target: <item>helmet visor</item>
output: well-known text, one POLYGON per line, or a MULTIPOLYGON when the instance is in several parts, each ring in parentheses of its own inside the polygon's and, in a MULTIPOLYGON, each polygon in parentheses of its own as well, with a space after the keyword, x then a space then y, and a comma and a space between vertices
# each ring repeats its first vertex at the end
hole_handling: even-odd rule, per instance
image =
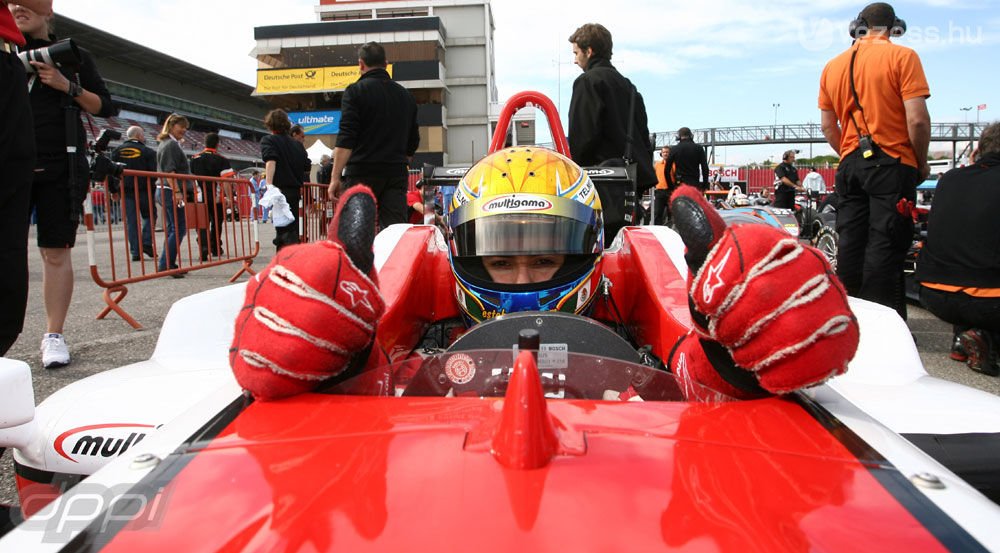
POLYGON ((474 200, 460 206, 453 211, 450 219, 453 232, 452 253, 456 256, 531 255, 550 254, 592 254, 598 252, 603 239, 600 235, 602 224, 600 212, 575 200, 552 196, 532 194, 510 194, 474 200))

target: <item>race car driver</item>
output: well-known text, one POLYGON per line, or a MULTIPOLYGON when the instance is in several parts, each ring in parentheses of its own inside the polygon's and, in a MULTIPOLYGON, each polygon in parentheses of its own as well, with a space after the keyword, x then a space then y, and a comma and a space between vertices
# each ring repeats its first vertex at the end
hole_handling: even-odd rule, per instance
MULTIPOLYGON (((727 227, 695 187, 680 187, 672 199, 677 228, 687 246, 688 288, 694 328, 677 342, 667 361, 681 383, 692 382, 690 397, 704 386, 733 397, 748 398, 787 392, 814 385, 843 372, 857 347, 858 329, 845 294, 822 254, 764 224, 727 227)), ((507 312, 554 310, 589 315, 600 282, 604 240, 600 201, 587 175, 569 159, 554 152, 534 147, 506 149, 488 156, 472 167, 459 185, 450 208, 450 250, 459 306, 470 325, 507 312)), ((239 383, 259 399, 273 400, 310 390, 367 357, 384 305, 373 269, 374 198, 361 187, 345 193, 330 229, 330 240, 285 249, 248 285, 245 304, 238 317, 229 360, 239 383)))

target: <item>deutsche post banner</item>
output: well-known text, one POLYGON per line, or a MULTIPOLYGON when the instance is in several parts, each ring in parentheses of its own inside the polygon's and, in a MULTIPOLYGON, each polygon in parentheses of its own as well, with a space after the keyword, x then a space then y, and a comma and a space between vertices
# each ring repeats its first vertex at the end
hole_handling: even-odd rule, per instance
MULTIPOLYGON (((340 66, 338 67, 323 67, 261 70, 257 70, 257 84, 255 94, 261 95, 338 91, 342 91, 360 78, 360 70, 358 66, 340 66)), ((392 76, 392 64, 387 67, 388 73, 392 76)))

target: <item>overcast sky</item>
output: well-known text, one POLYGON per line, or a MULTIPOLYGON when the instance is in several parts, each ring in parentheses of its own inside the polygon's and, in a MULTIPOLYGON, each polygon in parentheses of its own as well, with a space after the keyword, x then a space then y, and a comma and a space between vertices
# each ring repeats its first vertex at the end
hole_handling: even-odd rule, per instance
MULTIPOLYGON (((568 36, 583 22, 600 22, 611 30, 615 43, 612 62, 637 85, 647 104, 651 132, 673 130, 682 125, 694 128, 764 124, 798 123, 818 122, 817 96, 819 75, 826 61, 850 45, 845 27, 865 3, 845 0, 702 0, 697 2, 666 0, 576 0, 572 2, 513 0, 494 0, 492 7, 495 21, 496 71, 501 100, 518 90, 533 89, 547 94, 566 112, 573 82, 580 72, 573 64, 568 36)), ((172 0, 168 1, 100 0, 54 0, 57 12, 248 84, 255 82, 256 61, 247 55, 254 46, 254 26, 315 22, 317 0, 172 0)), ((923 0, 893 3, 899 16, 908 22, 908 34, 899 41, 915 49, 922 58, 932 93, 929 106, 934 121, 1000 120, 1000 75, 996 62, 1000 57, 1000 0, 923 0), (977 112, 978 104, 987 104, 987 111, 977 112)), ((718 161, 737 162, 768 157, 767 149, 731 148, 719 152, 718 161)), ((829 153, 829 149, 816 147, 814 154, 829 153)))

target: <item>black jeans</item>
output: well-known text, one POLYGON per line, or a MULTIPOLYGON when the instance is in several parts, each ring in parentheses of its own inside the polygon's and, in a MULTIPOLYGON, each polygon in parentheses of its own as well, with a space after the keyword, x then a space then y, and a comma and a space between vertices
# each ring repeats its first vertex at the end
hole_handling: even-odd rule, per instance
POLYGON ((787 186, 779 186, 774 194, 774 200, 772 204, 772 207, 784 209, 793 209, 795 204, 795 189, 787 186))
POLYGON ((293 188, 279 188, 285 197, 293 216, 293 221, 288 225, 280 227, 276 227, 276 236, 273 243, 279 251, 286 246, 300 243, 299 226, 299 214, 301 199, 301 188, 297 187, 293 188))
POLYGON ((1000 298, 975 297, 961 292, 949 292, 920 286, 920 301, 933 315, 961 329, 977 328, 991 332, 996 336, 1000 337, 1000 298))
POLYGON ((654 189, 652 224, 658 225, 666 225, 671 223, 671 216, 669 204, 670 199, 673 189, 654 189))
POLYGON ((345 188, 358 184, 363 184, 369 187, 375 196, 378 208, 378 215, 379 231, 393 224, 407 223, 408 219, 406 200, 406 195, 408 184, 408 176, 388 177, 345 176, 343 180, 345 188))
POLYGON ((199 253, 204 260, 209 254, 219 257, 221 249, 221 229, 224 222, 224 210, 221 202, 217 201, 218 191, 222 184, 214 182, 198 183, 202 191, 202 196, 205 201, 208 219, 207 224, 207 229, 198 229, 199 253))
POLYGON ((0 355, 5 354, 22 331, 28 295, 28 240, 30 196, 35 162, 35 135, 23 66, 15 55, 0 52, 0 145, 0 229, 0 236, 4 237, 0 247, 0 310, 0 355))
POLYGON ((860 151, 854 151, 843 159, 836 174, 836 191, 840 199, 836 225, 839 236, 837 272, 849 295, 875 302, 895 309, 905 321, 906 315, 904 276, 903 268, 906 254, 913 240, 913 220, 897 211, 897 203, 902 199, 914 201, 919 172, 916 168, 898 163, 869 168, 863 162, 860 151))

